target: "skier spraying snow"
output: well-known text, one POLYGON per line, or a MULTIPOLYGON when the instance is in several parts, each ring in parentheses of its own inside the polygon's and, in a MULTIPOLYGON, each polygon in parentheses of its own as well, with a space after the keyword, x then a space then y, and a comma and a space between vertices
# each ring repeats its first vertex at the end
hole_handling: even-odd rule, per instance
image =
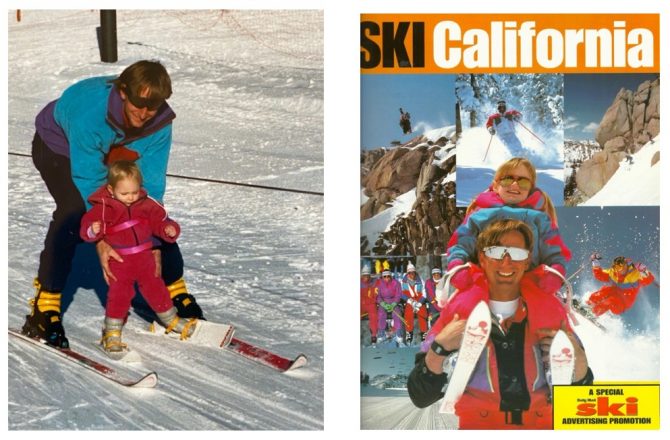
POLYGON ((407 386, 410 398, 417 407, 426 408, 444 396, 444 387, 451 378, 442 370, 446 357, 460 349, 468 316, 480 301, 488 303, 495 324, 491 326, 491 333, 462 394, 455 405, 455 414, 459 417, 459 429, 552 429, 553 424, 550 391, 545 371, 549 360, 549 346, 560 329, 566 332, 574 349, 575 357, 573 385, 584 385, 593 383, 593 378, 584 349, 570 328, 566 310, 558 298, 539 289, 537 285, 540 269, 527 272, 531 265, 533 244, 533 234, 530 228, 521 220, 506 219, 495 221, 487 225, 477 238, 476 249, 480 266, 472 266, 468 269, 473 280, 471 287, 455 294, 430 332, 416 357, 415 366, 409 376, 407 386))
MULTIPOLYGON (((37 289, 31 310, 22 329, 25 334, 42 338, 52 345, 59 347, 69 347, 61 319, 61 294, 71 270, 76 247, 81 241, 79 234, 80 222, 87 209, 85 200, 105 182, 107 171, 105 159, 126 158, 137 161, 149 196, 161 201, 165 191, 165 177, 171 142, 174 113, 166 101, 171 95, 171 80, 166 70, 160 63, 152 61, 138 61, 125 69, 119 77, 98 77, 85 79, 71 86, 56 100, 48 104, 36 117, 32 153, 33 161, 56 204, 40 257, 38 274, 34 284, 37 289)), ((183 278, 183 259, 177 243, 162 243, 160 253, 163 278, 180 316, 202 318, 202 312, 194 297, 188 293, 183 278)), ((119 261, 124 260, 102 240, 97 247, 105 281, 113 280, 115 276, 109 269, 109 258, 119 261)))
POLYGON ((607 284, 597 291, 591 294, 587 301, 594 315, 599 316, 608 311, 618 315, 623 313, 633 305, 641 287, 649 285, 654 281, 654 277, 643 263, 634 263, 621 255, 614 259, 611 268, 603 269, 600 262, 602 258, 600 254, 596 252, 591 255, 593 275, 597 280, 607 284))
POLYGON ((404 309, 405 335, 405 342, 408 346, 412 343, 415 317, 417 318, 422 342, 427 331, 427 310, 425 306, 426 298, 423 289, 423 283, 420 276, 416 272, 415 266, 410 262, 407 268, 407 272, 403 278, 401 286, 402 286, 401 308, 404 309))
POLYGON ((522 114, 518 111, 513 109, 507 110, 506 102, 500 99, 497 103, 497 108, 498 112, 489 116, 486 123, 486 127, 491 135, 497 135, 498 137, 508 149, 512 156, 524 156, 524 148, 516 135, 516 130, 513 122, 520 121, 522 114))
POLYGON ((378 325, 379 339, 386 339, 385 329, 387 321, 392 320, 392 330, 396 336, 397 342, 401 342, 402 338, 401 334, 402 330, 401 323, 401 308, 399 304, 402 296, 402 290, 399 281, 393 278, 389 270, 383 270, 381 278, 376 281, 375 286, 377 291, 378 317, 378 325))
POLYGON ((371 343, 374 344, 377 342, 378 316, 377 315, 377 291, 375 287, 375 282, 371 277, 369 266, 365 265, 361 271, 360 288, 361 319, 367 314, 371 338, 371 343))
MULTIPOLYGON (((468 208, 462 224, 454 231, 447 245, 447 269, 450 270, 471 261, 476 261, 475 245, 478 234, 491 222, 498 219, 512 218, 524 221, 532 230, 534 238, 534 245, 531 261, 531 269, 542 264, 550 267, 565 276, 567 262, 571 257, 571 252, 564 243, 559 233, 556 212, 550 197, 543 191, 535 186, 537 178, 535 167, 528 159, 516 157, 511 159, 500 165, 489 188, 478 195, 468 208)), ((550 293, 556 293, 562 285, 562 280, 554 274, 546 271, 539 281, 540 290, 550 293)), ((459 290, 467 289, 473 283, 468 270, 461 270, 451 277, 451 284, 459 290)))
POLYGON ((113 355, 127 353, 127 346, 122 341, 122 331, 135 291, 136 282, 144 298, 168 331, 180 332, 185 339, 193 332, 196 319, 179 318, 168 291, 160 275, 152 250, 154 244, 152 237, 158 237, 167 242, 175 242, 180 232, 180 226, 168 217, 166 211, 159 203, 147 196, 146 190, 142 186, 142 175, 137 165, 130 161, 117 161, 109 166, 107 183, 89 197, 92 208, 82 217, 80 233, 83 240, 90 242, 105 241, 124 257, 124 262, 110 261, 110 267, 116 278, 110 281, 101 344, 106 352, 113 355))
POLYGON ((409 112, 404 112, 402 108, 399 109, 401 115, 400 117, 399 124, 403 130, 403 134, 407 134, 412 132, 410 117, 410 116, 409 112))

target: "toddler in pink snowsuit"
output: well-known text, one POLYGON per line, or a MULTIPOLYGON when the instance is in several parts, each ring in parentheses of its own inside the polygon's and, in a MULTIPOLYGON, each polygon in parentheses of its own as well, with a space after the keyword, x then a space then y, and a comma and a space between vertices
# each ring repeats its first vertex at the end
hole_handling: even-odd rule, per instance
POLYGON ((110 260, 110 270, 114 276, 110 278, 106 307, 103 345, 107 351, 123 351, 126 345, 121 343, 120 332, 128 313, 135 291, 135 282, 149 305, 167 327, 178 325, 178 318, 168 291, 157 270, 155 258, 152 251, 155 236, 167 242, 175 242, 180 232, 179 225, 167 217, 167 212, 158 202, 147 196, 147 192, 141 187, 142 177, 139 169, 134 162, 118 161, 109 167, 108 182, 89 197, 92 207, 82 218, 80 234, 85 241, 92 242, 104 240, 115 249, 124 261, 110 260))

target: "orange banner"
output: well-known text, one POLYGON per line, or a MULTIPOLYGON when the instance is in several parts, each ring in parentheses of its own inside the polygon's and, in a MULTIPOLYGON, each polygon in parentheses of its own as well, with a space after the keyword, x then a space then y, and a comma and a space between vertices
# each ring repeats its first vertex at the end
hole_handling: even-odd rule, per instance
POLYGON ((362 14, 360 65, 362 74, 417 73, 651 73, 660 71, 659 14, 400 14, 362 14))

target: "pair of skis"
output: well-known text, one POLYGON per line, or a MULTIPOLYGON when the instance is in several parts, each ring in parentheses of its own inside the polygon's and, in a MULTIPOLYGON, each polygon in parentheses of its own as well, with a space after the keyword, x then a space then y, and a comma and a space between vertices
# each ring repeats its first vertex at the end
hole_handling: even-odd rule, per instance
MULTIPOLYGON (((140 388, 154 388, 158 382, 157 372, 151 372, 135 377, 123 375, 110 366, 92 359, 70 348, 59 348, 49 345, 40 338, 27 336, 17 329, 9 328, 7 333, 16 339, 45 350, 61 358, 72 362, 107 379, 125 387, 140 388)), ((293 359, 284 357, 257 346, 234 337, 232 337, 232 326, 227 327, 231 327, 231 331, 227 333, 228 341, 221 341, 219 347, 271 368, 282 373, 302 367, 308 363, 305 354, 300 354, 293 359)))
MULTIPOLYGON (((473 310, 466 321, 462 344, 458 352, 458 357, 449 381, 447 390, 440 406, 440 413, 455 414, 455 405, 461 397, 489 338, 491 330, 491 313, 487 304, 481 300, 473 310)), ((552 385, 569 385, 572 381, 575 359, 574 348, 565 332, 559 330, 554 337, 550 349, 550 367, 547 373, 550 389, 552 385)))

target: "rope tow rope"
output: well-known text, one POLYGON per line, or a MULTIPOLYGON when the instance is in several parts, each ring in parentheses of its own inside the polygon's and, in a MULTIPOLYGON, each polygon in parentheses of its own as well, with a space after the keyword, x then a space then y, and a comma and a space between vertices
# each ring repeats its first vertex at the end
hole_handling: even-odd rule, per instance
MULTIPOLYGON (((289 188, 276 187, 272 186, 247 183, 223 180, 222 179, 204 178, 167 173, 166 176, 169 177, 187 180, 198 181, 230 185, 278 191, 296 193, 311 195, 324 196, 324 192, 313 191, 289 188)), ((31 154, 8 152, 9 155, 32 158, 31 154)))

